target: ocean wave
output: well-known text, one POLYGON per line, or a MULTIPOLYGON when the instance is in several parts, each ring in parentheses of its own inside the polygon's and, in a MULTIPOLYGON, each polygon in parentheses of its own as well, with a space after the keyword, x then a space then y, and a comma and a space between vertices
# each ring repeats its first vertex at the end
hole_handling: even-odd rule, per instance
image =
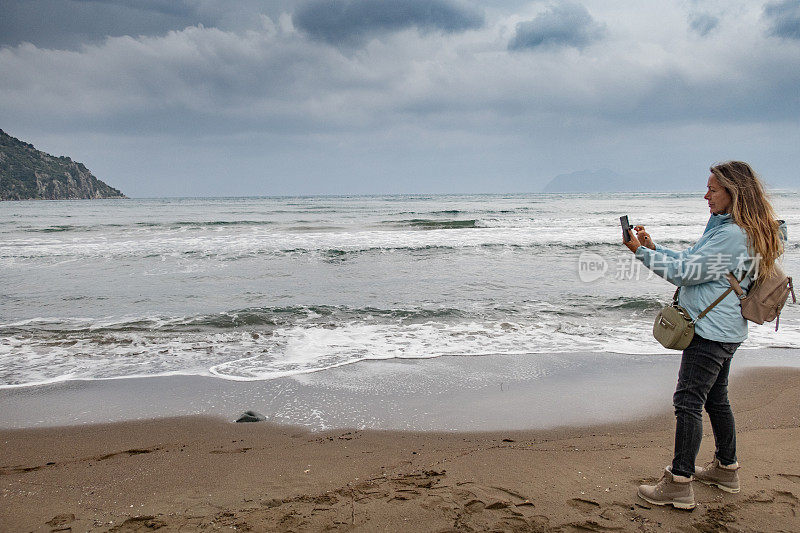
MULTIPOLYGON (((589 221, 576 217, 561 217, 555 226, 547 217, 530 216, 483 216, 460 219, 448 214, 441 218, 421 217, 357 222, 350 218, 342 217, 326 220, 302 217, 279 223, 271 220, 151 221, 109 226, 112 230, 87 233, 93 226, 79 225, 52 226, 57 230, 47 234, 35 231, 13 232, 0 244, 0 259, 59 259, 185 256, 198 259, 217 258, 225 261, 267 255, 319 254, 324 260, 360 253, 410 252, 440 250, 487 250, 504 247, 509 249, 554 252, 606 246, 608 251, 621 247, 619 230, 615 224, 599 220, 589 221)), ((686 237, 686 228, 668 225, 653 234, 658 242, 677 249, 688 247, 694 240, 686 237)))
POLYGON ((426 219, 416 218, 414 219, 387 221, 383 224, 433 230, 440 229, 456 229, 477 228, 476 224, 477 220, 454 220, 426 219))
POLYGON ((79 230, 83 230, 86 228, 83 226, 61 225, 56 225, 43 228, 32 228, 27 231, 49 233, 54 232, 58 232, 79 230))
POLYGON ((187 228, 211 228, 220 227, 243 226, 270 226, 276 224, 276 221, 262 220, 216 220, 214 221, 182 221, 160 222, 137 222, 133 225, 139 227, 172 229, 187 228))
POLYGON ((84 225, 76 225, 64 224, 62 225, 54 225, 42 227, 26 226, 21 226, 15 229, 28 233, 50 233, 77 232, 100 231, 106 228, 111 228, 124 227, 124 224, 106 224, 84 225))
POLYGON ((290 226, 286 228, 288 231, 307 232, 327 232, 345 230, 346 228, 340 225, 325 225, 319 224, 315 225, 311 224, 300 224, 298 225, 290 226))
MULTIPOLYGON (((579 298, 556 304, 549 302, 530 302, 520 305, 479 309, 427 308, 352 308, 341 306, 302 306, 247 308, 218 313, 187 316, 148 316, 99 319, 81 318, 77 319, 39 318, 0 325, 0 386, 16 386, 62 379, 101 379, 142 375, 180 374, 213 376, 233 380, 257 380, 309 373, 366 360, 471 356, 497 354, 533 357, 539 353, 607 352, 637 354, 670 354, 649 336, 656 302, 650 298, 599 298, 584 301, 583 312, 571 314, 556 312, 578 307, 579 298), (635 310, 654 311, 639 315, 635 310)), ((743 348, 788 347, 800 349, 800 324, 790 315, 781 325, 781 336, 776 336, 769 325, 751 328, 751 337, 743 348)))
POLYGON ((256 328, 228 330, 216 333, 202 332, 161 333, 120 331, 113 333, 74 334, 57 338, 23 335, 6 335, 0 343, 0 357, 4 363, 0 370, 0 385, 13 386, 61 378, 100 379, 146 374, 182 373, 192 375, 209 375, 232 380, 255 380, 302 374, 366 360, 425 358, 495 354, 518 354, 583 350, 603 350, 607 337, 602 327, 590 328, 560 324, 552 326, 506 322, 489 323, 469 321, 452 323, 437 321, 410 323, 376 323, 363 320, 328 324, 296 324, 273 328, 268 333, 256 328))
POLYGON ((267 220, 216 220, 214 221, 185 221, 151 222, 132 222, 127 224, 119 223, 100 223, 89 225, 82 225, 60 224, 41 227, 29 226, 20 226, 11 229, 25 233, 46 233, 81 232, 101 232, 106 229, 112 228, 117 229, 141 228, 174 230, 190 228, 219 228, 241 226, 272 226, 278 222, 267 220))
POLYGON ((181 316, 152 315, 135 317, 104 318, 98 319, 77 317, 73 318, 40 317, 0 324, 0 335, 11 335, 45 333, 48 338, 60 334, 87 334, 100 335, 116 332, 159 332, 166 333, 232 329, 255 326, 284 326, 290 324, 336 324, 355 320, 384 321, 403 323, 413 323, 431 320, 449 320, 465 317, 465 311, 453 308, 409 308, 385 309, 373 307, 353 308, 342 306, 308 306, 256 307, 231 310, 218 313, 181 316))
POLYGON ((648 297, 616 297, 616 298, 607 298, 599 309, 603 309, 625 311, 659 311, 665 304, 663 299, 648 297))
MULTIPOLYGON (((621 243, 611 239, 606 240, 592 239, 577 242, 559 241, 555 235, 545 239, 537 235, 516 237, 508 234, 483 235, 459 239, 446 239, 444 235, 418 239, 404 235, 394 238, 390 233, 380 238, 365 238, 359 241, 354 235, 339 239, 332 231, 330 240, 319 238, 320 233, 315 233, 308 239, 302 239, 312 234, 298 231, 294 240, 289 233, 241 238, 219 237, 149 240, 140 241, 52 242, 27 239, 22 242, 10 242, 4 247, 0 247, 0 260, 7 260, 12 267, 15 260, 74 260, 94 258, 137 258, 152 259, 181 256, 188 259, 232 261, 267 256, 317 256, 325 260, 346 258, 365 254, 406 253, 411 254, 439 252, 444 253, 490 253, 496 250, 508 250, 525 253, 569 254, 589 250, 610 256, 623 252, 621 243)), ((677 250, 690 246, 692 241, 666 240, 658 243, 677 250)), ((426 228, 424 233, 449 232, 453 229, 426 228)), ((485 231, 490 229, 498 231, 504 228, 479 228, 485 231)))

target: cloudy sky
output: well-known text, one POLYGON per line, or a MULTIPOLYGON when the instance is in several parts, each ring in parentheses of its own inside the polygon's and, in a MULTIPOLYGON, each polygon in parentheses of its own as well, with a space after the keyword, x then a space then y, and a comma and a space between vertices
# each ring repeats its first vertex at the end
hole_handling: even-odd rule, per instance
POLYGON ((746 159, 774 186, 800 188, 800 0, 581 0, 573 2, 498 0, 238 0, 0 0, 0 128, 48 152, 84 162, 96 175, 131 196, 191 196, 536 191, 557 174, 604 167, 631 176, 631 188, 704 188, 709 164, 728 159, 746 159))

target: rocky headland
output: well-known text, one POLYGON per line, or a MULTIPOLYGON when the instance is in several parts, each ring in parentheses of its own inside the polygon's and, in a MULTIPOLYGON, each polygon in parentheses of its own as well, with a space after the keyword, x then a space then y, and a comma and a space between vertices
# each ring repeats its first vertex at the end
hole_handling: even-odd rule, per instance
POLYGON ((45 199, 49 200, 72 199, 126 198, 123 193, 98 179, 82 164, 64 156, 57 157, 38 150, 31 144, 15 138, 0 130, 0 200, 12 200, 45 199))

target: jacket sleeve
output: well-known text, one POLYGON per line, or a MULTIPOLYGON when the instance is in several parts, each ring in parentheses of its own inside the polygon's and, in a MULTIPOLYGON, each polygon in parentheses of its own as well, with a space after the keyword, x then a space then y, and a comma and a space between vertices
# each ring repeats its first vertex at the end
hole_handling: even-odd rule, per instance
POLYGON ((662 253, 670 257, 678 259, 683 257, 685 254, 690 252, 693 248, 690 248, 684 251, 675 251, 671 249, 665 247, 656 243, 655 246, 655 251, 662 253))
POLYGON ((636 250, 635 255, 645 266, 664 279, 677 286, 683 286, 696 285, 717 279, 740 267, 743 255, 746 255, 746 248, 731 231, 719 231, 697 248, 693 247, 683 252, 664 251, 659 249, 651 250, 643 246, 636 250))

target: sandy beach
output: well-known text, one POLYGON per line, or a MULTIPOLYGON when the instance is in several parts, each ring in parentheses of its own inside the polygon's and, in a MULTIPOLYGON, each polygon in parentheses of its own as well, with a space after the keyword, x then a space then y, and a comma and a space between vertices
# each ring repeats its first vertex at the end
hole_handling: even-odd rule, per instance
MULTIPOLYGON (((363 531, 800 531, 800 370, 784 368, 747 369, 733 378, 730 391, 738 423, 742 492, 732 495, 695 483, 698 506, 693 512, 654 507, 636 498, 636 485, 657 479, 671 457, 673 419, 666 404, 661 414, 623 423, 544 430, 474 432, 443 432, 356 430, 315 431, 267 423, 237 424, 215 417, 185 417, 75 426, 2 430, 0 531, 191 531, 198 530, 311 531, 334 530, 363 531)), ((708 424, 699 462, 712 458, 713 442, 708 424)))

